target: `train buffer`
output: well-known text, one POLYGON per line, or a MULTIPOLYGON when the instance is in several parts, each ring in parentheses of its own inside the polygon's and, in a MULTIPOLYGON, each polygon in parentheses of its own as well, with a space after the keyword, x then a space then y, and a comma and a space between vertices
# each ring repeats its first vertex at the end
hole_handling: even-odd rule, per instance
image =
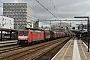
POLYGON ((59 49, 61 50, 50 60, 90 60, 90 52, 88 52, 88 49, 82 40, 78 40, 75 38, 74 40, 73 38, 67 42, 62 48, 63 49, 59 49))

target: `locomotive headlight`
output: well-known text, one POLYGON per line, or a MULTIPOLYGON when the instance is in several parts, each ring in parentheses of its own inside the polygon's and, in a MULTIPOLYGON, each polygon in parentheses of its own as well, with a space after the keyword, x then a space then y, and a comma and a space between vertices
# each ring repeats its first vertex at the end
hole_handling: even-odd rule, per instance
POLYGON ((19 36, 18 38, 21 40, 27 40, 28 38, 28 36, 19 36))
POLYGON ((28 41, 25 41, 25 43, 28 43, 28 41))
POLYGON ((17 43, 20 43, 20 41, 17 41, 17 43))

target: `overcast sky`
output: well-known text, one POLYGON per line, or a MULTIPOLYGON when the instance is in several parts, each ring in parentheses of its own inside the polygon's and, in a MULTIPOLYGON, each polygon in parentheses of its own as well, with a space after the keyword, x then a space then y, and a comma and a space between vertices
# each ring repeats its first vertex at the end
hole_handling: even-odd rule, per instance
MULTIPOLYGON (((68 19, 66 20, 71 19, 75 19, 74 16, 90 16, 90 0, 38 0, 42 5, 43 5, 51 12, 59 19, 68 19)), ((48 19, 46 20, 51 19, 49 20, 53 19, 53 20, 57 18, 54 17, 47 11, 37 2, 36 1, 36 0, 0 0, 3 2, 27 2, 30 6, 32 9, 32 19, 36 19, 37 20, 38 19, 43 20, 48 19)), ((2 14, 2 12, 0 11, 1 16, 2 14)), ((0 5, 3 6, 2 3, 0 5)), ((81 22, 77 22, 77 24, 79 23, 81 22)), ((1 8, 0 8, 1 10, 3 9, 1 8)), ((73 21, 72 23, 74 23, 73 21)))

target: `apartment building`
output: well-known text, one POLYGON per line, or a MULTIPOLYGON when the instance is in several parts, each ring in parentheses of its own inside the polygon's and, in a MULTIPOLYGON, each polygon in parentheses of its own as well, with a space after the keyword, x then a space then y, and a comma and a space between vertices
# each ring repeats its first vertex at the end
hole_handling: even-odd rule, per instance
POLYGON ((0 16, 0 28, 5 28, 10 29, 14 29, 14 19, 12 18, 7 17, 3 16, 0 16))
POLYGON ((30 6, 26 3, 3 3, 3 15, 7 17, 14 18, 14 28, 17 29, 23 29, 27 27, 28 29, 28 27, 32 27, 32 20, 31 22, 32 15, 30 6))

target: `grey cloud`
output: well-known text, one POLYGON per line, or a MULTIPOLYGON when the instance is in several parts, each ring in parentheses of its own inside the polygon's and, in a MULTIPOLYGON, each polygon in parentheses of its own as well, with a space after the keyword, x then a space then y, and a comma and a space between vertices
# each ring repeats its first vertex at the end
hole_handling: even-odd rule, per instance
MULTIPOLYGON (((62 19, 62 17, 65 19, 73 19, 74 16, 83 16, 81 15, 85 16, 83 15, 88 16, 90 15, 90 0, 37 0, 40 1, 40 3, 41 3, 50 11, 54 14, 55 14, 56 17, 60 19, 62 19), (55 9, 53 5, 54 3, 55 7, 55 9), (56 10, 57 8, 58 12, 56 10), (53 4, 52 3, 53 2, 53 4)), ((32 9, 32 10, 33 17, 37 17, 35 18, 43 20, 46 19, 57 19, 55 18, 41 6, 36 2, 36 0, 2 0, 2 2, 16 2, 14 1, 23 2, 27 2, 30 6, 32 9)))

